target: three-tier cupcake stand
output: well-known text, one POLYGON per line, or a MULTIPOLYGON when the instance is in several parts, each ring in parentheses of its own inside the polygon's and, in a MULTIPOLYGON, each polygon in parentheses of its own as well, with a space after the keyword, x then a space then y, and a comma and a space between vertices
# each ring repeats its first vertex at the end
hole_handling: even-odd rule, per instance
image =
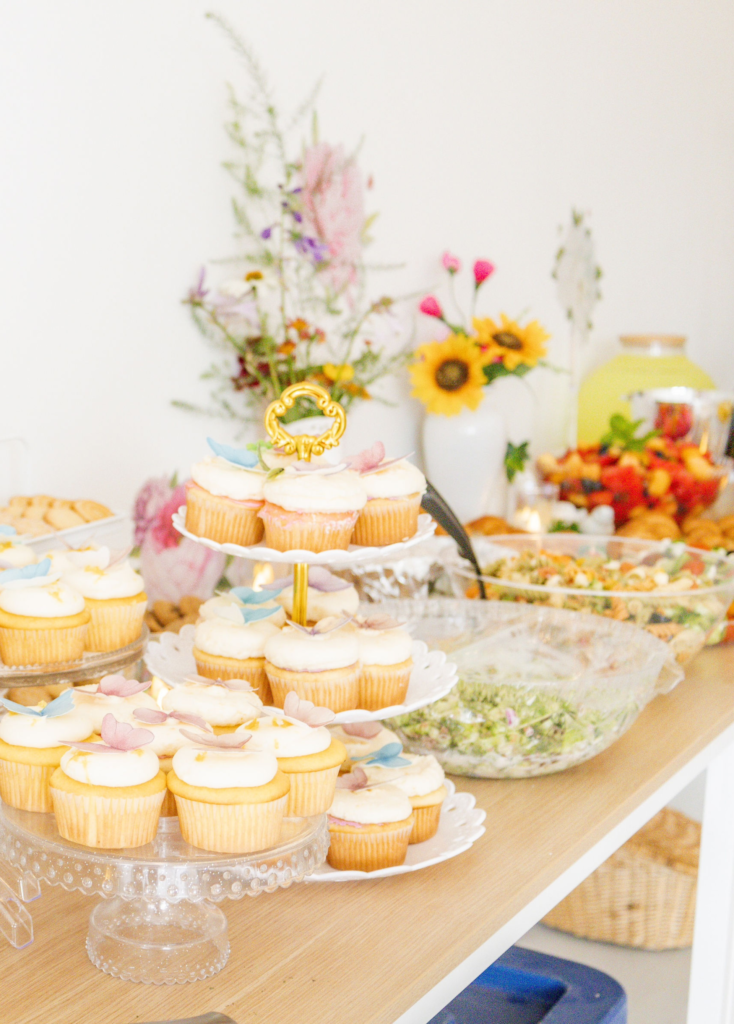
MULTIPOLYGON (((249 855, 218 855, 192 847, 182 839, 176 819, 163 819, 154 842, 132 850, 97 850, 71 843, 59 836, 53 815, 19 811, 0 804, 0 930, 18 948, 32 940, 32 926, 26 903, 40 895, 40 881, 103 898, 92 910, 86 946, 91 962, 105 972, 127 980, 158 984, 172 984, 199 980, 216 974, 227 962, 229 947, 223 902, 275 891, 311 877, 327 880, 370 876, 360 872, 336 872, 324 865, 329 841, 326 816, 285 820, 279 846, 249 855)), ((267 409, 265 424, 274 446, 307 460, 336 445, 345 428, 345 411, 315 384, 295 384, 267 409), (310 396, 334 423, 321 437, 290 437, 278 421, 302 394, 310 396)), ((184 507, 172 517, 177 530, 194 541, 236 557, 293 566, 294 584, 293 620, 305 625, 309 564, 336 568, 395 558, 433 534, 434 524, 428 515, 420 515, 418 532, 409 540, 382 548, 350 546, 348 550, 280 552, 260 544, 249 547, 217 543, 187 531, 184 507)), ((373 711, 359 709, 338 714, 339 724, 388 718, 425 706, 445 695, 456 682, 456 668, 441 651, 431 651, 418 640, 413 645, 414 668, 404 704, 373 711)), ((483 831, 483 815, 468 794, 456 794, 450 783, 438 836, 422 845, 429 848, 417 856, 413 847, 405 866, 376 874, 402 873, 437 863, 467 849, 483 831)), ((170 687, 180 684, 196 668, 192 655, 194 627, 185 627, 180 635, 166 634, 148 645, 144 661, 154 677, 170 687)), ((122 668, 124 662, 111 660, 102 667, 87 661, 67 672, 14 672, 13 681, 4 684, 0 668, 0 685, 37 685, 49 682, 78 681, 122 668)), ((141 658, 146 640, 142 641, 124 664, 132 664, 141 658)))

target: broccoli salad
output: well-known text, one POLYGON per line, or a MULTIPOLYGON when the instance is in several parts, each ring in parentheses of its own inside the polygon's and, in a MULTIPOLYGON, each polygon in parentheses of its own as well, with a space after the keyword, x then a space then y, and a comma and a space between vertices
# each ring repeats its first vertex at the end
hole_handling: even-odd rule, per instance
POLYGON ((428 707, 392 720, 392 725, 409 751, 434 754, 448 773, 485 778, 521 778, 560 771, 594 756, 618 738, 638 715, 645 701, 629 699, 613 709, 586 708, 556 692, 498 682, 492 668, 461 673, 459 682, 447 696, 428 707))

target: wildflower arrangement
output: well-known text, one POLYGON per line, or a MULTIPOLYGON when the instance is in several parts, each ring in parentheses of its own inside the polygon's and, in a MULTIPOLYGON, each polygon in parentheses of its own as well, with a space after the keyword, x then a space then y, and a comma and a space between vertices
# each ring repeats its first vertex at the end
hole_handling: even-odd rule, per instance
POLYGON ((472 267, 474 279, 471 308, 471 330, 465 326, 466 321, 455 299, 453 287, 454 278, 461 270, 461 260, 447 251, 442 258, 442 265, 447 274, 451 298, 461 317, 459 324, 449 320, 437 298, 432 295, 426 296, 418 306, 422 313, 443 323, 451 331, 444 340, 431 342, 420 346, 415 350, 415 359, 409 368, 413 386, 412 394, 423 402, 428 412, 449 416, 456 415, 465 407, 475 410, 483 399, 485 386, 502 376, 512 375, 522 377, 537 365, 547 365, 542 361, 546 354, 545 342, 551 337, 536 319, 525 325, 501 312, 499 321, 488 318, 477 318, 474 313, 479 290, 495 271, 493 264, 486 260, 477 260, 472 267))
MULTIPOLYGON (((226 262, 227 270, 218 283, 212 284, 204 267, 185 299, 197 326, 219 355, 202 377, 214 381, 211 408, 202 411, 242 421, 258 418, 262 404, 277 398, 288 385, 308 379, 323 385, 333 398, 348 408, 355 400, 377 398, 371 386, 405 362, 408 354, 400 349, 401 326, 389 296, 368 297, 364 251, 373 219, 365 210, 366 183, 354 155, 319 138, 312 94, 285 128, 266 78, 250 50, 219 17, 211 16, 228 35, 247 72, 248 92, 243 100, 229 87, 229 117, 225 129, 236 153, 224 166, 239 190, 232 201, 239 252, 226 262), (309 114, 313 116, 310 142, 296 145, 291 140, 309 114)), ((283 417, 284 423, 319 412, 309 398, 303 398, 283 417)), ((180 407, 195 409, 189 403, 177 402, 180 407)))

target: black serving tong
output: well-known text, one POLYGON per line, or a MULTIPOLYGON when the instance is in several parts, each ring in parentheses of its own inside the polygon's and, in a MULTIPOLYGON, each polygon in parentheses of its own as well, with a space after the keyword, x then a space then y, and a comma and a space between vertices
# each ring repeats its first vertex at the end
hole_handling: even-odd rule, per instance
POLYGON ((466 531, 451 507, 431 483, 427 480, 427 488, 421 500, 421 507, 437 521, 440 525, 456 542, 461 556, 468 560, 472 565, 476 574, 481 599, 487 600, 486 592, 479 564, 469 537, 466 531))

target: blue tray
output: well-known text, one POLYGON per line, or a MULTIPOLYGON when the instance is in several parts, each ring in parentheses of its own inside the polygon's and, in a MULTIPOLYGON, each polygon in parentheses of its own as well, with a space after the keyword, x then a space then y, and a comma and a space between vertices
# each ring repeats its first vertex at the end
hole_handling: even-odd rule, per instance
POLYGON ((432 1019, 430 1024, 627 1024, 626 996, 621 986, 609 976, 595 969, 570 961, 513 946, 432 1019))

